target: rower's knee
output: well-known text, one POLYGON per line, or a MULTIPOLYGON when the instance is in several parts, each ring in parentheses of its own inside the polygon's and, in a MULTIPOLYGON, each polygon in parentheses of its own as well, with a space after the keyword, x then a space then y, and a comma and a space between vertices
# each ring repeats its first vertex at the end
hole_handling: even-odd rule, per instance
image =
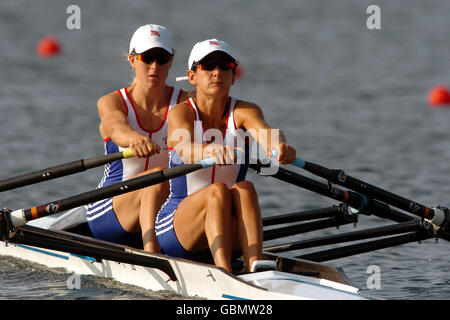
POLYGON ((252 194, 256 194, 256 190, 253 183, 249 181, 241 181, 236 183, 232 186, 231 190, 235 190, 239 192, 246 192, 252 194))
POLYGON ((209 186, 209 191, 207 199, 209 201, 216 201, 218 200, 223 202, 224 201, 230 201, 231 197, 230 190, 226 184, 219 182, 218 182, 209 186))
POLYGON ((146 190, 148 193, 152 193, 158 195, 158 197, 162 197, 167 198, 167 197, 169 194, 169 183, 166 181, 147 187, 146 190))

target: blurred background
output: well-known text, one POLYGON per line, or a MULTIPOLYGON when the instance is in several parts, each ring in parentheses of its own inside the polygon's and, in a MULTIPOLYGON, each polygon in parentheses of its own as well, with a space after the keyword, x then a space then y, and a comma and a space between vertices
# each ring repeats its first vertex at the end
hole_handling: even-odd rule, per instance
MULTIPOLYGON (((351 175, 426 205, 450 205, 450 105, 441 103, 435 96, 444 96, 450 83, 450 2, 442 0, 378 1, 288 1, 248 0, 183 1, 179 0, 91 1, 3 0, 0 5, 0 145, 3 152, 0 163, 0 179, 82 158, 92 157, 103 153, 103 143, 98 131, 99 121, 96 108, 98 98, 109 92, 129 85, 134 76, 125 56, 132 34, 141 25, 151 23, 165 25, 172 34, 176 55, 167 83, 189 90, 193 88, 186 82, 175 82, 176 77, 185 75, 189 53, 194 43, 212 37, 228 41, 241 65, 241 75, 232 89, 232 95, 259 104, 272 127, 282 129, 300 157, 333 168, 341 168, 351 175), (370 16, 366 11, 371 4, 381 8, 381 29, 369 30, 366 23, 370 16), (75 11, 66 12, 70 5, 77 5, 80 10, 80 29, 67 29, 75 11), (49 36, 55 47, 38 51, 38 44, 49 36)), ((351 280, 367 294, 380 298, 433 299, 450 299, 448 260, 449 243, 428 240, 421 244, 415 243, 329 262, 336 266, 342 266, 351 280), (366 285, 367 269, 371 265, 380 266, 382 279, 380 290, 369 290, 366 285)), ((94 189, 100 180, 104 169, 98 168, 76 175, 7 192, 0 193, 1 207, 26 208, 94 189)), ((334 201, 276 180, 249 173, 248 178, 255 182, 264 216, 330 206, 334 201)), ((0 286, 0 297, 9 298, 13 287, 18 297, 26 299, 36 280, 18 272, 16 284, 0 286)), ((39 293, 42 297, 79 298, 65 288, 65 276, 47 289, 44 270, 39 293)), ((113 299, 118 295, 95 285, 86 297, 113 299)), ((391 222, 363 216, 358 227, 377 226, 391 222)), ((121 298, 136 297, 127 289, 121 298)), ((322 233, 289 238, 298 240, 322 233)), ((324 230, 325 235, 337 230, 324 230)), ((156 299, 168 298, 157 294, 156 299)), ((354 230, 352 226, 341 230, 354 230)))

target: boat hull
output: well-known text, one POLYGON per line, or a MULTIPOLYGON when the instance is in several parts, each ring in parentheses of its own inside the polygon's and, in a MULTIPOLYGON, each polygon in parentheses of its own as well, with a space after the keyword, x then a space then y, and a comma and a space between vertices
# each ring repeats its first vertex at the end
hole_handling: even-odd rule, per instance
MULTIPOLYGON (((157 291, 163 290, 188 297, 196 297, 210 299, 265 300, 312 299, 339 300, 368 299, 358 293, 358 289, 346 283, 335 274, 328 272, 327 267, 319 264, 282 258, 278 258, 280 266, 285 266, 284 270, 247 273, 236 275, 210 264, 169 257, 162 254, 152 254, 141 250, 105 242, 55 229, 54 225, 60 228, 71 227, 60 222, 69 220, 72 225, 77 223, 74 216, 84 216, 78 212, 69 212, 66 216, 62 216, 51 223, 47 220, 40 223, 45 229, 36 228, 38 222, 17 232, 24 234, 28 232, 35 237, 40 236, 48 246, 37 247, 26 243, 11 243, 0 246, 0 255, 7 255, 41 264, 53 268, 63 268, 69 273, 110 278, 122 283, 138 286, 148 290, 157 291), (116 261, 109 258, 83 255, 69 250, 56 250, 51 244, 61 242, 64 246, 64 241, 68 239, 80 243, 87 243, 93 247, 93 253, 108 250, 119 256, 122 261, 116 261), (312 266, 317 273, 316 277, 302 275, 295 269, 299 267, 307 273, 311 273, 312 266), (326 270, 330 275, 329 279, 320 278, 326 273, 321 269, 326 270), (138 261, 135 263, 123 262, 125 261, 138 261)), ((12 240, 21 238, 18 234, 12 240)))
POLYGON ((187 297, 197 297, 209 299, 267 300, 310 299, 340 300, 357 299, 366 299, 358 293, 358 289, 350 286, 331 281, 276 271, 268 271, 236 276, 212 265, 197 263, 181 259, 169 259, 170 263, 175 272, 178 280, 174 281, 165 273, 158 269, 107 260, 97 261, 90 257, 24 245, 11 243, 0 248, 0 255, 7 255, 42 264, 51 268, 63 268, 69 273, 110 278, 122 283, 138 286, 153 291, 168 291, 187 297))

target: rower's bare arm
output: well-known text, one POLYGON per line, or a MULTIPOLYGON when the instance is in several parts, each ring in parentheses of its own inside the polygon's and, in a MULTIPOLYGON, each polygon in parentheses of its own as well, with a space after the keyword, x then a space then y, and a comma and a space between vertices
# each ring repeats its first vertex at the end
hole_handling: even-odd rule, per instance
POLYGON ((101 121, 99 127, 100 133, 103 139, 110 138, 119 146, 125 148, 130 148, 137 157, 145 157, 153 154, 159 152, 160 148, 152 142, 150 138, 136 131, 129 125, 126 114, 126 110, 120 97, 115 91, 100 98, 97 104, 98 113, 101 121))
POLYGON ((192 157, 194 153, 193 149, 194 127, 195 115, 186 102, 183 102, 171 108, 168 115, 168 134, 167 145, 169 149, 174 149, 177 153, 184 163, 192 163, 194 159, 192 157))
POLYGON ((292 163, 296 157, 296 150, 287 143, 285 135, 281 130, 272 128, 266 121, 262 111, 259 106, 253 103, 240 101, 238 107, 236 108, 235 115, 236 126, 239 128, 245 128, 266 152, 269 157, 271 156, 271 150, 278 149, 278 161, 283 164, 292 163))

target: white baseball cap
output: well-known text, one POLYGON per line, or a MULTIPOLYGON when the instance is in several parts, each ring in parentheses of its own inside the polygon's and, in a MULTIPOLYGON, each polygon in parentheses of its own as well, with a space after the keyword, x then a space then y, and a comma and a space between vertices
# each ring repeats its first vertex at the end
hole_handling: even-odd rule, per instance
POLYGON ((232 59, 236 60, 232 52, 230 46, 226 42, 216 39, 208 39, 201 42, 196 43, 193 48, 190 54, 188 61, 188 69, 192 69, 193 65, 201 60, 209 54, 216 51, 220 51, 224 52, 229 55, 232 59))
POLYGON ((171 36, 169 32, 165 27, 158 25, 153 24, 149 24, 140 27, 135 31, 130 42, 129 55, 134 51, 136 53, 141 53, 153 48, 162 48, 169 52, 170 54, 174 54, 172 43, 171 36))

